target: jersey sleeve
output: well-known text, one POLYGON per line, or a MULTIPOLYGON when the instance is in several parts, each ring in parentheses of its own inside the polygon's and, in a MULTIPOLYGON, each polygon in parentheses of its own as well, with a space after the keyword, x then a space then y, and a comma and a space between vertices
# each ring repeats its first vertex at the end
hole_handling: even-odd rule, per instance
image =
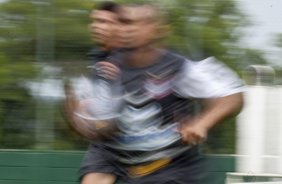
POLYGON ((75 81, 74 89, 77 99, 81 102, 85 102, 85 111, 86 111, 88 115, 87 116, 80 114, 77 111, 75 114, 80 117, 89 120, 103 120, 110 119, 114 118, 118 116, 118 110, 120 102, 120 99, 113 89, 113 88, 110 84, 103 80, 98 79, 96 80, 91 80, 85 77, 81 77, 75 81))
POLYGON ((201 61, 193 62, 195 61, 186 60, 182 69, 177 76, 175 82, 174 89, 176 93, 183 97, 188 98, 213 98, 222 97, 242 92, 244 91, 244 84, 242 80, 238 76, 238 75, 224 64, 218 61, 213 57, 208 58, 201 61))

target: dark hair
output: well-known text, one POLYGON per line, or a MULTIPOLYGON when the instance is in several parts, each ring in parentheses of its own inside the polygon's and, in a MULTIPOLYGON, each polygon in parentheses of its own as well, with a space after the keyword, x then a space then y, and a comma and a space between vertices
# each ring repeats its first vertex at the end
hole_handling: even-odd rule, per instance
POLYGON ((98 5, 95 9, 100 10, 109 11, 115 13, 117 13, 119 6, 117 3, 110 1, 103 1, 105 2, 100 2, 98 5))

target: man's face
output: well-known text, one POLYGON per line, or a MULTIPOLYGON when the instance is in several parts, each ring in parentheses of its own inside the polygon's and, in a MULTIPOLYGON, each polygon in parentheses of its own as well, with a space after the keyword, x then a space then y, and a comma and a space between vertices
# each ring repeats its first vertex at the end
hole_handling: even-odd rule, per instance
POLYGON ((138 6, 134 7, 126 6, 121 8, 119 15, 119 19, 121 24, 120 33, 120 40, 124 48, 139 48, 148 45, 152 43, 156 37, 157 32, 158 28, 158 25, 155 20, 154 22, 151 17, 154 10, 151 8, 146 7, 148 6, 138 6))
POLYGON ((102 45, 108 47, 112 48, 117 46, 117 41, 116 41, 119 24, 118 19, 116 14, 112 12, 104 10, 94 10, 90 15, 91 22, 89 27, 90 29, 91 35, 93 40, 102 45))

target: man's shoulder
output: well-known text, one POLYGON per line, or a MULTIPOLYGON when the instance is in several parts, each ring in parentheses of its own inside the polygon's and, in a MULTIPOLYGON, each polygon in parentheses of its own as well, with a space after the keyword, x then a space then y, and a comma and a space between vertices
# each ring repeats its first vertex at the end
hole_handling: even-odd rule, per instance
POLYGON ((104 50, 100 48, 93 48, 87 53, 87 57, 92 61, 98 61, 105 60, 110 54, 111 56, 112 51, 104 50))
POLYGON ((174 51, 168 50, 166 50, 163 58, 165 60, 179 61, 183 61, 182 62, 186 60, 187 58, 187 57, 178 53, 174 51))
POLYGON ((194 64, 201 63, 201 62, 206 60, 212 57, 201 57, 195 58, 187 56, 188 55, 181 54, 175 51, 167 50, 164 57, 163 57, 166 62, 168 61, 181 63, 184 64, 194 64))

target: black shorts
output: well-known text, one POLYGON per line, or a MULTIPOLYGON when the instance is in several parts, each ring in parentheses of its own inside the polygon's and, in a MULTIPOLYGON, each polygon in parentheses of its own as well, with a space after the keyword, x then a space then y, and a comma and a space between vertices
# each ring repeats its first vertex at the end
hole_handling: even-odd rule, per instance
POLYGON ((104 173, 113 174, 117 176, 119 184, 203 184, 204 180, 207 175, 205 160, 203 156, 199 152, 197 147, 192 148, 173 159, 171 161, 168 165, 150 174, 140 177, 131 177, 127 170, 127 166, 117 162, 111 155, 111 154, 101 146, 93 144, 91 144, 83 162, 79 172, 82 179, 85 174, 94 172, 99 173, 104 173))

